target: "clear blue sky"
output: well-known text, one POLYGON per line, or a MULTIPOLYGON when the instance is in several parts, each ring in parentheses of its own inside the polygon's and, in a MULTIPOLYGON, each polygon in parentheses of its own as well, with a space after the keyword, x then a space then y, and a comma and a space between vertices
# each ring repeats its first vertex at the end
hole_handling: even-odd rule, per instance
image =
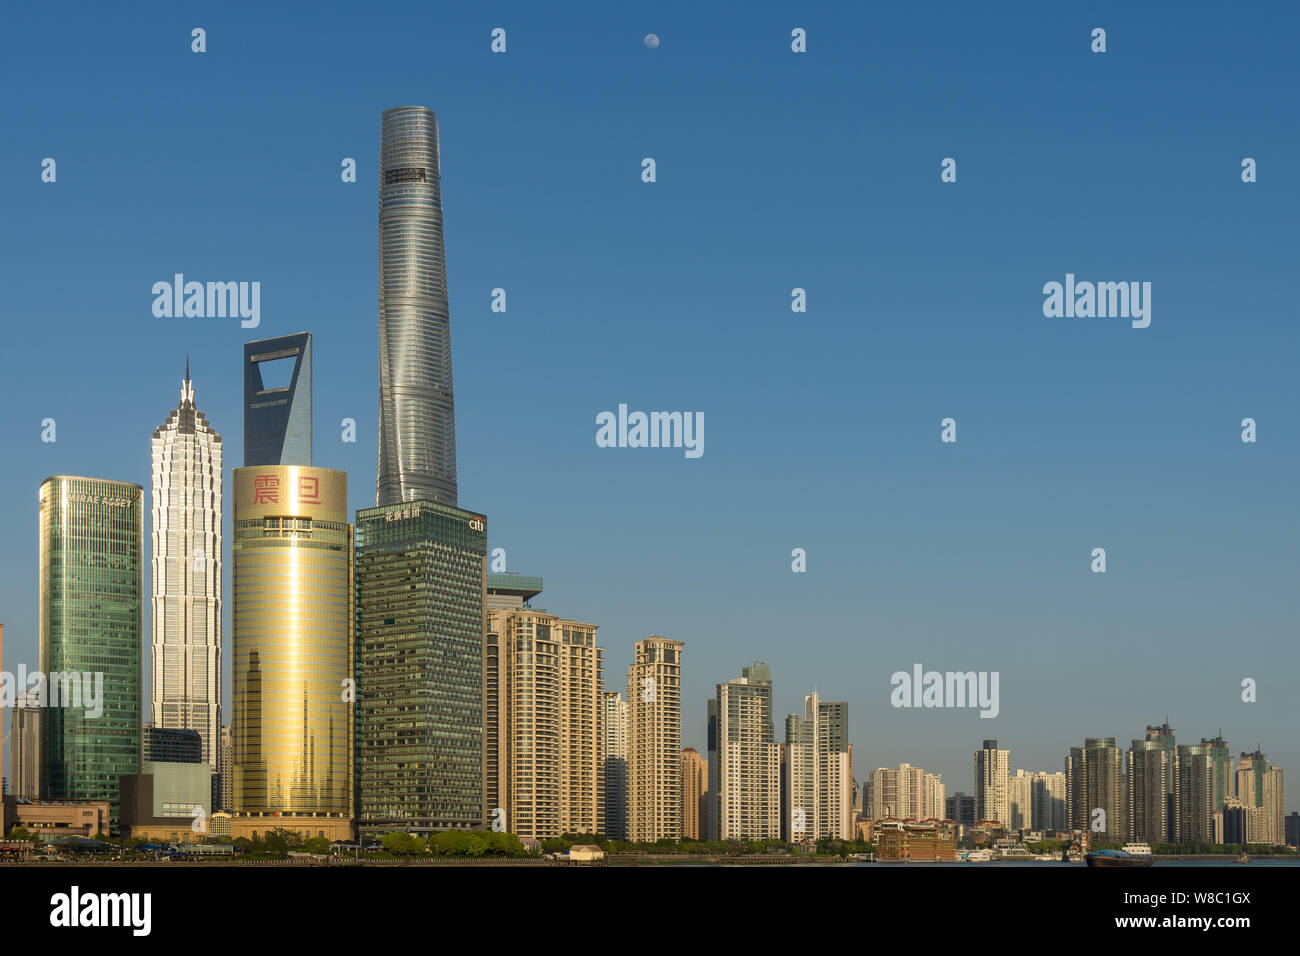
POLYGON ((490 546, 507 548, 509 569, 545 577, 547 609, 600 625, 609 688, 624 688, 633 642, 653 632, 685 640, 685 741, 703 750, 705 698, 753 658, 769 662, 776 682, 778 725, 809 690, 850 702, 856 775, 904 760, 942 774, 950 791, 971 789, 971 754, 987 736, 1011 749, 1012 768, 1055 770, 1086 734, 1130 740, 1168 713, 1182 743, 1223 730, 1235 754, 1255 746, 1300 775, 1297 694, 1296 222, 1300 219, 1296 7, 1282 4, 656 4, 651 7, 322 3, 289 11, 258 4, 7 6, 0 35, 4 143, 0 151, 0 382, 0 620, 7 622, 7 666, 36 661, 36 487, 53 472, 149 483, 149 436, 174 405, 187 352, 200 406, 226 440, 228 469, 242 463, 240 358, 243 341, 310 329, 315 333, 316 464, 348 470, 353 508, 374 504, 376 393, 376 168, 381 110, 420 103, 439 114, 463 506, 488 514, 490 546), (891 708, 889 676, 912 667, 1001 672, 1001 714, 891 708), (262 323, 153 317, 151 285, 179 271, 191 279, 261 281, 262 323), (706 454, 596 447, 594 416, 618 407, 704 412, 706 454), (1152 282, 1152 322, 1044 318, 1042 286, 1070 272, 1082 279, 1152 282), (957 418, 958 444, 939 443, 943 417, 957 418), (507 29, 507 54, 489 52, 491 28, 507 29), (1092 548, 1107 548, 1108 573, 1089 572, 1092 548), (1240 702, 1242 678, 1259 680, 1258 703, 1240 702), (358 420, 357 444, 338 440, 344 416, 358 420), (940 183, 942 158, 958 160, 958 183, 940 183), (791 288, 807 289, 808 313, 791 313, 791 288), (807 549, 808 573, 791 573, 791 548, 807 549), (358 160, 359 182, 340 182, 342 158, 358 160), (1245 416, 1258 420, 1258 444, 1239 441, 1245 416), (507 289, 508 313, 489 311, 492 288, 507 289), (807 29, 808 53, 790 52, 792 28, 807 29), (1245 156, 1258 160, 1258 183, 1240 182, 1245 156), (190 52, 194 26, 207 29, 207 53, 190 52), (45 417, 57 419, 58 443, 40 443, 45 417), (45 156, 57 159, 57 183, 39 181, 45 156), (645 156, 657 159, 658 183, 640 181, 645 156), (1108 30, 1106 54, 1089 51, 1096 26, 1108 30))

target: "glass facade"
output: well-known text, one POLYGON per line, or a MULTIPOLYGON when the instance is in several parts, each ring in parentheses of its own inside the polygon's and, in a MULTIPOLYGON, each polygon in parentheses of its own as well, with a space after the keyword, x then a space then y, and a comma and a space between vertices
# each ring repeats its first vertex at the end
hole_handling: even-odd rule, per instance
POLYGON ((50 799, 92 799, 109 801, 111 824, 116 829, 120 819, 119 777, 139 773, 141 752, 143 552, 143 489, 139 485, 91 478, 55 476, 41 484, 39 499, 39 667, 47 679, 41 728, 43 796, 50 799))
POLYGON ((347 522, 347 475, 336 470, 294 466, 254 466, 234 470, 232 719, 233 801, 235 814, 353 817, 352 739, 353 706, 348 690, 352 674, 352 528, 347 522))
POLYGON ((358 511, 356 544, 356 626, 358 823, 362 832, 427 831, 470 827, 484 824, 483 667, 486 548, 485 520, 481 515, 427 500, 358 511))
POLYGON ((423 107, 406 106, 384 111, 381 123, 378 235, 379 390, 377 506, 427 499, 453 506, 458 504, 452 367, 440 183, 438 124, 433 112, 423 107))
POLYGON ((304 332, 282 337, 245 343, 244 348, 244 465, 293 465, 310 466, 312 462, 312 333, 304 332))

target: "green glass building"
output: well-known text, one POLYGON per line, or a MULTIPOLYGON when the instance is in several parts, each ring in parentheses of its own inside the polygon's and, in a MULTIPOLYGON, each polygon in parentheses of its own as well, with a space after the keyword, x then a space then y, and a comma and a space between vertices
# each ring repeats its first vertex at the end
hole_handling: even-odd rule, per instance
POLYGON ((99 479, 58 475, 44 480, 39 491, 39 666, 47 681, 43 702, 41 792, 46 799, 97 799, 111 802, 111 824, 116 831, 120 816, 120 777, 140 773, 142 692, 143 504, 141 485, 99 479))
POLYGON ((486 585, 486 533, 484 516, 426 499, 359 510, 356 521, 356 762, 358 828, 362 834, 466 829, 484 824, 483 786, 484 608, 486 585))

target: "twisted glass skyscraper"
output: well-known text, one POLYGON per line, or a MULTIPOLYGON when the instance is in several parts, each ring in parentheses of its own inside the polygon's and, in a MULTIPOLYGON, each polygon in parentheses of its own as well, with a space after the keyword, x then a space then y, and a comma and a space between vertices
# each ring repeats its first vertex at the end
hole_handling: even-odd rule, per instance
POLYGON ((378 230, 379 356, 379 406, 377 507, 425 499, 456 507, 457 495, 453 385, 441 201, 438 129, 435 113, 424 107, 403 106, 382 113, 378 230))

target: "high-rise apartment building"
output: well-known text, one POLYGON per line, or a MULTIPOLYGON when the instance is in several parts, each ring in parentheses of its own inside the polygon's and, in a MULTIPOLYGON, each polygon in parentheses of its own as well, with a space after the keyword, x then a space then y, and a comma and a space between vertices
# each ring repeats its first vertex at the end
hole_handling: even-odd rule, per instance
POLYGON ((742 669, 742 677, 716 685, 716 696, 707 703, 708 759, 712 809, 709 839, 750 841, 781 838, 780 745, 774 741, 771 673, 766 663, 756 662, 742 669))
POLYGON ((1028 826, 1037 831, 1066 831, 1069 826, 1067 803, 1067 790, 1066 775, 1062 772, 1035 772, 1030 775, 1030 788, 1031 813, 1026 819, 1028 826))
POLYGON ((822 702, 816 692, 804 697, 804 713, 787 715, 782 780, 782 835, 788 842, 815 842, 822 839, 852 839, 854 830, 852 762, 847 736, 847 702, 822 702))
POLYGON ((1231 752, 1227 741, 1222 738, 1221 728, 1218 735, 1211 739, 1202 738, 1199 745, 1206 748, 1210 767, 1211 785, 1210 802, 1216 810, 1223 807, 1229 797, 1233 794, 1234 778, 1231 752))
POLYGON ((23 690, 18 693, 12 713, 10 774, 12 794, 19 798, 34 801, 40 799, 41 777, 40 768, 41 748, 40 725, 41 716, 40 695, 34 691, 23 690))
POLYGON ((1270 762, 1258 746, 1255 752, 1241 754, 1236 770, 1235 795, 1245 809, 1259 811, 1247 815, 1246 838, 1244 842, 1285 845, 1284 802, 1284 771, 1270 762))
POLYGON ((878 768, 872 771, 866 780, 866 796, 867 814, 871 820, 892 819, 921 821, 932 819, 952 818, 946 805, 946 786, 942 783, 942 774, 932 774, 903 762, 896 768, 878 768))
POLYGON ((152 465, 151 541, 152 545, 152 726, 161 730, 193 730, 200 736, 200 760, 217 772, 222 698, 222 440, 195 404, 188 359, 178 405, 154 432, 151 443, 152 465))
POLYGON ((350 838, 353 819, 353 530, 347 519, 347 476, 343 472, 310 466, 257 465, 234 470, 232 659, 233 836, 259 837, 276 828, 290 829, 306 837, 350 838))
POLYGON ((506 830, 521 837, 554 838, 566 833, 597 833, 602 829, 605 806, 600 734, 603 705, 603 650, 596 645, 596 625, 567 620, 537 609, 488 610, 485 649, 485 794, 489 820, 500 809, 506 830))
POLYGON ((1113 738, 1086 738, 1082 747, 1072 747, 1065 763, 1070 830, 1088 832, 1091 842, 1125 843, 1129 840, 1126 818, 1126 782, 1123 770, 1123 754, 1113 738))
POLYGON ((604 823, 603 832, 609 839, 624 840, 628 839, 628 704, 620 692, 603 692, 602 700, 601 738, 602 742, 601 759, 604 782, 604 823))
POLYGON ((454 507, 458 504, 452 363, 441 196, 438 122, 433 112, 425 107, 405 106, 383 111, 381 125, 378 232, 379 398, 377 506, 420 500, 431 500, 454 507))
POLYGON ((944 818, 969 827, 973 827, 975 819, 974 798, 970 795, 957 791, 945 800, 944 818))
POLYGON ((681 667, 684 642, 653 635, 636 643, 634 661, 628 672, 628 838, 635 842, 653 842, 663 839, 681 839, 681 667))
POLYGON ((996 740, 985 739, 982 744, 982 748, 974 753, 974 795, 976 803, 975 811, 977 820, 997 821, 1010 827, 1010 807, 1008 795, 1009 750, 999 750, 996 740))
POLYGON ((1007 783, 1008 819, 1005 823, 1012 830, 1026 830, 1032 828, 1033 777, 1026 771, 1020 768, 1015 774, 1009 775, 1007 783))
POLYGON ((1214 841, 1214 815, 1224 804, 1214 805, 1214 770, 1209 747, 1203 743, 1198 745, 1178 745, 1176 755, 1177 790, 1179 801, 1176 838, 1179 843, 1209 843, 1214 841))
POLYGON ((228 723, 221 728, 219 755, 220 760, 217 784, 218 796, 216 801, 217 809, 229 812, 233 807, 233 741, 231 727, 228 723))
POLYGON ((702 840, 707 836, 707 809, 708 779, 707 762, 694 747, 687 747, 682 750, 682 811, 683 815, 682 834, 684 839, 702 840))
POLYGON ((313 336, 309 331, 276 338, 251 342, 244 344, 244 466, 265 465, 312 465, 313 430, 312 407, 312 366, 313 336))
POLYGON ((48 687, 40 722, 42 795, 49 799, 108 800, 112 827, 117 828, 120 817, 120 777, 139 773, 141 749, 143 556, 143 488, 137 484, 61 475, 46 479, 40 486, 38 588, 40 670, 47 675, 62 673, 70 678, 48 687))
POLYGON ((356 572, 357 762, 360 828, 363 833, 426 832, 482 826, 488 811, 484 796, 484 661, 486 553, 486 517, 428 499, 364 509, 357 513, 356 572))
POLYGON ((1178 834, 1177 754, 1174 733, 1167 721, 1161 726, 1147 726, 1145 739, 1132 741, 1128 756, 1127 789, 1127 815, 1129 835, 1135 841, 1156 844, 1172 842, 1178 834))

